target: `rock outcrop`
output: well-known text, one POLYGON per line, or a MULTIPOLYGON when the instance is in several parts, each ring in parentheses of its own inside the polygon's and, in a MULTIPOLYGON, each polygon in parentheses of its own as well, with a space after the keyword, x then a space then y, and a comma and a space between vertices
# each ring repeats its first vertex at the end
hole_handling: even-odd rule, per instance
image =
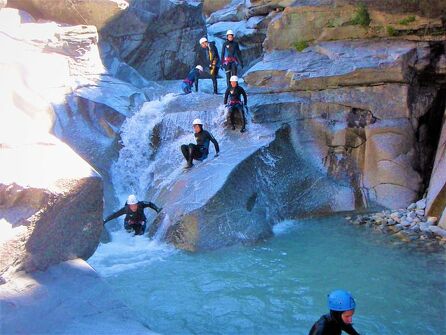
POLYGON ((384 2, 368 2, 369 7, 344 1, 309 1, 288 3, 284 1, 253 1, 247 15, 278 12, 269 24, 262 60, 247 71, 244 79, 250 86, 250 91, 271 96, 271 103, 265 103, 265 98, 260 98, 252 107, 254 122, 300 122, 302 135, 311 144, 309 152, 315 152, 326 166, 329 174, 336 178, 348 179, 356 188, 356 201, 367 206, 374 202, 390 208, 404 208, 421 196, 427 188, 436 145, 438 129, 427 125, 441 122, 442 115, 443 88, 445 80, 442 65, 445 52, 444 29, 440 11, 431 10, 440 2, 425 3, 425 10, 414 13, 413 5, 408 4, 392 9, 384 2))
POLYGON ((177 1, 173 0, 161 1, 131 1, 130 7, 119 17, 105 27, 101 32, 101 40, 109 44, 120 59, 134 68, 148 80, 173 79, 184 79, 187 74, 196 63, 198 52, 200 48, 198 42, 206 33, 202 11, 202 1, 177 1))
POLYGON ((2 208, 10 225, 24 227, 19 239, 10 240, 2 250, 2 271, 21 269, 28 271, 43 269, 49 265, 78 257, 89 258, 96 248, 101 231, 103 188, 102 179, 88 164, 66 145, 48 133, 55 133, 89 161, 95 163, 107 180, 111 159, 118 151, 116 136, 122 121, 146 100, 145 92, 116 78, 102 65, 97 46, 98 36, 94 26, 61 26, 55 23, 36 23, 28 13, 10 8, 2 8, 0 12, 0 40, 4 49, 0 56, 2 83, 1 88, 2 112, 1 116, 2 194, 2 208), (12 256, 3 258, 9 252, 12 256))
POLYGON ((93 25, 100 29, 122 13, 129 5, 127 1, 123 0, 86 0, 88 1, 68 0, 57 1, 49 0, 9 0, 8 3, 9 6, 23 10, 29 13, 36 18, 74 25, 93 25))

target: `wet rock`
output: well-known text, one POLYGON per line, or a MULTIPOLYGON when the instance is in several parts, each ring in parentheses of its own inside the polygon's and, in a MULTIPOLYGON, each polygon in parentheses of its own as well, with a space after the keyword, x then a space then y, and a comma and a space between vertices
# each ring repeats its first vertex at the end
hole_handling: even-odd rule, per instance
POLYGON ((426 207, 426 199, 424 199, 426 198, 422 199, 416 202, 416 208, 419 210, 424 210, 426 207))
POLYGON ((416 203, 411 203, 413 204, 409 205, 407 209, 410 210, 415 210, 417 206, 416 203))
POLYGON ((423 210, 416 210, 415 213, 416 215, 422 218, 423 216, 424 218, 425 212, 424 210, 423 210))

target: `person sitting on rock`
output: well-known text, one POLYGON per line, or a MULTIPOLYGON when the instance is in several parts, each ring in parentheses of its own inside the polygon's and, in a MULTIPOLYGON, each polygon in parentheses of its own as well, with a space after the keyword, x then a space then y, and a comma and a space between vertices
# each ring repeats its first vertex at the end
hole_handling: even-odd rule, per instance
POLYGON ((349 292, 342 290, 335 290, 328 295, 328 305, 331 313, 322 316, 312 327, 308 335, 341 335, 343 331, 351 335, 360 335, 352 326, 352 317, 355 311, 356 304, 355 301, 349 292))
POLYGON ((189 94, 192 92, 192 88, 195 83, 195 91, 198 92, 198 82, 200 74, 203 72, 203 68, 201 65, 197 65, 195 68, 190 71, 186 79, 184 79, 182 85, 182 89, 185 94, 189 94))
POLYGON ((223 61, 223 67, 226 73, 227 87, 231 86, 230 85, 230 77, 238 75, 238 64, 243 68, 243 61, 242 56, 238 42, 234 40, 235 36, 233 30, 228 30, 226 34, 227 39, 223 45, 221 54, 221 58, 223 61))
POLYGON ((218 77, 219 63, 220 61, 219 54, 215 45, 215 42, 208 42, 207 38, 203 37, 204 38, 201 38, 199 42, 202 48, 206 50, 207 59, 209 60, 209 70, 213 84, 213 90, 214 94, 218 94, 217 75, 218 77))
POLYGON ((134 231, 136 235, 143 235, 145 231, 146 227, 146 222, 147 220, 144 211, 145 208, 149 207, 159 213, 161 212, 162 208, 157 207, 156 205, 151 202, 139 201, 137 200, 136 196, 132 194, 133 195, 129 195, 126 203, 123 208, 112 214, 106 218, 103 222, 103 224, 107 223, 107 222, 123 215, 126 215, 124 221, 124 228, 129 232, 134 231))
POLYGON ((187 163, 186 168, 191 168, 193 165, 193 160, 197 160, 202 161, 208 157, 209 151, 209 146, 211 141, 214 145, 216 153, 215 156, 216 158, 219 154, 219 145, 215 138, 207 131, 203 129, 203 122, 199 119, 194 119, 193 124, 194 134, 197 144, 190 143, 189 145, 182 145, 181 148, 182 153, 187 163))
POLYGON ((237 110, 241 113, 242 125, 240 132, 246 132, 246 120, 243 105, 241 101, 241 96, 243 96, 244 101, 244 105, 247 106, 247 95, 245 91, 242 87, 238 85, 238 77, 233 75, 230 79, 231 86, 227 88, 224 99, 224 103, 228 109, 229 114, 232 127, 232 130, 235 130, 235 120, 234 115, 237 110))

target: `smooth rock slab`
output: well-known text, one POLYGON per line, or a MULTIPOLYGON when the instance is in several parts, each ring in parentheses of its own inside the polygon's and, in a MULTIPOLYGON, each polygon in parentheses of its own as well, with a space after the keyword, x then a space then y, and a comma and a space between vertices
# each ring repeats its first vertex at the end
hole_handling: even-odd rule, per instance
POLYGON ((77 259, 51 267, 45 272, 39 272, 28 274, 21 272, 8 279, 6 283, 0 286, 0 304, 1 316, 0 325, 1 333, 10 335, 27 334, 63 334, 67 335, 78 334, 154 334, 148 326, 138 321, 135 317, 135 313, 115 297, 111 289, 88 264, 81 260, 77 259))

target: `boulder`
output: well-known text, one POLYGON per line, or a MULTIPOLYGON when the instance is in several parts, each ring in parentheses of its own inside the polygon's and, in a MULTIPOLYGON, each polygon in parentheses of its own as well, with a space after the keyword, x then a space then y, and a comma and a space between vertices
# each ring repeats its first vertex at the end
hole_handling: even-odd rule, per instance
POLYGON ((232 0, 204 0, 203 3, 203 11, 206 16, 210 16, 212 13, 217 11, 230 4, 232 0))
POLYGON ((124 10, 128 8, 128 2, 124 0, 85 0, 81 1, 77 0, 64 0, 60 1, 46 0, 8 0, 8 6, 21 9, 27 11, 36 18, 74 25, 82 24, 95 26, 100 30, 110 22, 115 19, 120 15, 122 15, 124 10))
POLYGON ((373 191, 370 195, 371 199, 389 208, 404 208, 416 199, 418 191, 421 185, 421 177, 415 169, 416 165, 416 154, 414 149, 415 135, 410 123, 407 119, 380 121, 368 126, 365 129, 366 139, 365 157, 363 173, 363 181, 364 187, 373 191))
MULTIPOLYGON (((0 273, 23 270, 28 272, 45 269, 49 266, 63 261, 80 257, 87 260, 96 249, 102 229, 103 186, 101 177, 82 159, 67 146, 55 138, 48 135, 47 137, 39 136, 34 143, 14 143, 3 141, 0 153, 2 164, 2 174, 0 178, 0 215, 6 219, 0 224, 18 234, 3 241, 0 246, 1 262, 0 273)), ((29 132, 33 128, 26 128, 29 132)))
MULTIPOLYGON (((165 1, 147 1, 137 0, 131 2, 129 9, 120 16, 108 24, 101 32, 101 40, 108 43, 121 60, 134 68, 148 80, 171 79, 184 79, 192 67, 196 64, 200 47, 198 42, 201 37, 206 36, 205 24, 202 13, 202 2, 169 0, 165 1)), ((103 57, 108 57, 104 50, 103 57)))
POLYGON ((428 216, 444 217, 444 213, 446 206, 446 111, 443 117, 443 124, 440 139, 437 148, 436 155, 428 189, 426 207, 426 212, 428 216))

